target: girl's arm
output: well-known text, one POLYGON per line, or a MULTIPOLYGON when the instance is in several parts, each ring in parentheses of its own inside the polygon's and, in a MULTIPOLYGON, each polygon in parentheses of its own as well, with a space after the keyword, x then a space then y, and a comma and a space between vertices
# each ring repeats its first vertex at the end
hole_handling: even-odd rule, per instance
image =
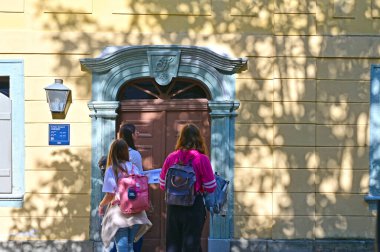
POLYGON ((200 163, 199 161, 200 167, 200 171, 202 175, 201 178, 202 185, 204 190, 209 193, 214 192, 217 186, 215 178, 211 164, 209 158, 205 155, 200 155, 200 163))
POLYGON ((115 194, 110 193, 106 193, 104 197, 100 203, 99 202, 98 210, 98 214, 99 216, 103 216, 104 214, 104 206, 108 205, 113 199, 115 195, 115 194))
POLYGON ((110 203, 113 199, 115 195, 115 194, 110 193, 106 193, 103 199, 102 200, 99 204, 99 208, 102 208, 110 203))

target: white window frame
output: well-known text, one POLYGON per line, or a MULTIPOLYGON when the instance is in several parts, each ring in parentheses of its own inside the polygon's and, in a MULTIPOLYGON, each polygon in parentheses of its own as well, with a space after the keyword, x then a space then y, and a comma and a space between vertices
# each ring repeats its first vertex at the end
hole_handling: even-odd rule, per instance
POLYGON ((25 190, 24 176, 25 158, 25 139, 24 100, 24 64, 23 60, 0 60, 0 76, 9 76, 9 80, 10 98, 12 102, 12 114, 11 118, 12 124, 12 178, 12 192, 9 194, 0 194, 0 207, 22 207, 25 190))

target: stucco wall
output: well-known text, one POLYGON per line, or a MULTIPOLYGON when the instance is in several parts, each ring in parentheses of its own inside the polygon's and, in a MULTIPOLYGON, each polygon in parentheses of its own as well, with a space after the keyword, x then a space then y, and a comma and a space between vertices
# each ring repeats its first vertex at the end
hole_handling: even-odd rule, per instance
POLYGON ((106 0, 46 1, 2 0, 0 6, 0 59, 23 59, 25 72, 25 119, 26 153, 25 176, 25 203, 22 209, 0 208, 0 239, 58 239, 87 240, 89 231, 91 127, 87 103, 91 98, 91 76, 80 69, 79 58, 96 57, 104 46, 113 45, 175 44, 203 46, 237 57, 249 57, 248 70, 237 77, 237 97, 241 102, 236 126, 235 229, 234 237, 279 239, 306 238, 374 238, 374 220, 363 199, 368 190, 368 120, 370 64, 379 63, 380 53, 380 3, 374 0, 357 1, 319 0, 232 0, 228 1, 188 0, 175 5, 171 0, 130 1, 106 0), (73 101, 65 120, 52 120, 45 98, 44 87, 53 82, 55 78, 61 78, 72 91, 73 101), (71 123, 71 145, 67 147, 48 147, 48 123, 71 123))

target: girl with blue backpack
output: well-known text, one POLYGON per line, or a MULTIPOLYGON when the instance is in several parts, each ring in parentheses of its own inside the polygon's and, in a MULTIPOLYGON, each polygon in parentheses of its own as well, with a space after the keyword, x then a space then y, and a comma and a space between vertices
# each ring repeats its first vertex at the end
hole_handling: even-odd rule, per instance
POLYGON ((168 199, 168 184, 174 182, 174 177, 168 178, 167 174, 172 174, 169 169, 183 165, 191 165, 195 173, 195 182, 193 186, 194 202, 186 206, 180 203, 178 205, 167 202, 167 209, 166 232, 166 252, 196 252, 201 251, 201 236, 206 217, 206 211, 202 195, 205 191, 210 193, 214 191, 216 187, 216 183, 212 167, 209 159, 207 155, 207 148, 203 137, 200 132, 199 128, 193 124, 188 124, 183 127, 181 131, 175 147, 175 151, 169 154, 165 160, 160 175, 160 188, 166 192, 168 199))

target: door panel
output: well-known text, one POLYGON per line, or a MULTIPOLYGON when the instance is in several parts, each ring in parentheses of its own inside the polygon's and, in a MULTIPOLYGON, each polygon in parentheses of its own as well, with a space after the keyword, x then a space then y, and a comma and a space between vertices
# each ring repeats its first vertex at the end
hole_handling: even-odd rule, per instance
MULTIPOLYGON (((164 137, 161 132, 164 125, 164 112, 156 111, 158 112, 144 112, 128 111, 128 113, 122 112, 120 115, 121 121, 126 121, 135 125, 140 134, 135 144, 142 156, 143 160, 143 165, 144 171, 161 167, 161 163, 164 158, 165 153, 162 152, 162 149, 164 137)), ((163 195, 157 184, 151 184, 149 188, 150 198, 154 211, 147 212, 148 218, 152 221, 153 225, 149 232, 144 237, 144 251, 160 251, 155 248, 162 248, 164 245, 161 237, 164 232, 164 226, 165 222, 163 222, 161 214, 164 210, 162 207, 163 195)))
MULTIPOLYGON (((208 148, 210 141, 210 133, 209 114, 207 104, 207 100, 203 99, 195 100, 178 100, 174 101, 152 100, 140 100, 122 101, 119 116, 119 121, 125 121, 135 124, 137 129, 140 133, 139 137, 136 142, 136 146, 142 155, 143 159, 143 166, 144 170, 148 170, 157 168, 161 168, 166 156, 174 150, 177 138, 182 127, 187 123, 195 123, 200 129, 205 138, 208 148)), ((165 247, 165 233, 166 205, 164 199, 164 194, 159 188, 158 184, 150 185, 150 197, 155 211, 148 213, 148 217, 152 221, 153 225, 152 229, 144 236, 143 251, 164 251, 165 247)), ((203 251, 207 251, 207 241, 209 230, 208 222, 204 228, 202 238, 202 245, 203 251)))

